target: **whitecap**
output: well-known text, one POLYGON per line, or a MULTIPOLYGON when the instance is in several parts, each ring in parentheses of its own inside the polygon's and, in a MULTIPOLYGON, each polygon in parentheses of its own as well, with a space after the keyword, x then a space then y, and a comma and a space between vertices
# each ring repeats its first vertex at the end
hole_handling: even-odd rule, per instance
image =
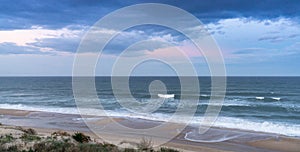
POLYGON ((175 96, 175 94, 158 94, 157 93, 158 97, 163 98, 174 98, 175 96))
POLYGON ((206 94, 202 94, 199 96, 204 97, 208 97, 210 96, 206 94))
POLYGON ((280 100, 282 99, 279 97, 272 97, 271 99, 279 101, 280 100))
POLYGON ((256 97, 257 100, 264 100, 264 97, 256 97))

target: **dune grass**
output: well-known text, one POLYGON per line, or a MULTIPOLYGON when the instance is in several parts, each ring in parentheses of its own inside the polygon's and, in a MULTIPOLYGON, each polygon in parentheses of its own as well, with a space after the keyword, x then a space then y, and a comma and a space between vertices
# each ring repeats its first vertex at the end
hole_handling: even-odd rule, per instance
POLYGON ((39 136, 35 130, 31 129, 27 129, 19 128, 23 133, 20 137, 15 137, 11 134, 0 136, 0 151, 3 152, 179 152, 178 150, 162 147, 154 151, 152 141, 145 138, 143 138, 140 142, 136 144, 136 148, 121 148, 116 145, 108 143, 104 143, 92 142, 91 138, 83 133, 77 132, 71 135, 66 132, 60 132, 62 131, 52 133, 51 136, 43 137, 39 136))

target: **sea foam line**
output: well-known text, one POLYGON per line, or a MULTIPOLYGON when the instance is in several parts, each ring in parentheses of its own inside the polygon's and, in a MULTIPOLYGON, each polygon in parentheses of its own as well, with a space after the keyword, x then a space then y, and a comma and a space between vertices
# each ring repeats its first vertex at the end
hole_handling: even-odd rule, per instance
MULTIPOLYGON (((226 128, 233 129, 237 129, 253 131, 271 133, 280 134, 290 136, 295 136, 300 137, 300 132, 297 130, 300 130, 300 125, 271 122, 266 121, 262 122, 257 122, 239 118, 227 117, 218 117, 213 126, 216 127, 226 128)), ((165 121, 163 122, 169 121, 172 116, 168 114, 154 113, 152 114, 138 115, 124 111, 112 111, 106 110, 99 113, 100 109, 82 109, 81 113, 82 112, 86 112, 87 115, 102 116, 120 117, 127 118, 134 118, 150 120, 157 121, 165 121)), ((32 107, 20 104, 13 105, 11 104, 0 104, 0 108, 5 109, 24 110, 33 111, 52 112, 66 114, 79 114, 78 108, 68 108, 46 107, 32 107)), ((194 126, 199 126, 203 119, 203 117, 195 117, 190 121, 183 116, 178 116, 174 122, 177 123, 189 123, 194 126)), ((204 125, 206 124, 201 124, 204 125)))

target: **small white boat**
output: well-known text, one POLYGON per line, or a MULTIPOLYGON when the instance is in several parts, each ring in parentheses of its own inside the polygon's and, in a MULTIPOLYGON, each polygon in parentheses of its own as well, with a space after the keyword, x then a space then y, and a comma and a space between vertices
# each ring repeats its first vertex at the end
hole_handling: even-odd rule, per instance
POLYGON ((174 98, 175 96, 175 94, 158 94, 158 97, 163 98, 174 98))

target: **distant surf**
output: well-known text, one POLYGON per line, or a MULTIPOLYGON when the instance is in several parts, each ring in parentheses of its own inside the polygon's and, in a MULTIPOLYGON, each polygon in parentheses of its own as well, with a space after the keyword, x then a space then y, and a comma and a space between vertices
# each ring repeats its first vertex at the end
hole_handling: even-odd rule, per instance
POLYGON ((280 101, 282 99, 279 97, 271 97, 267 98, 263 97, 255 97, 255 99, 260 100, 270 99, 280 101))
POLYGON ((175 94, 158 94, 158 97, 163 98, 174 98, 175 96, 175 94))
MULTIPOLYGON (((280 134, 290 136, 296 136, 300 137, 300 133, 296 130, 300 130, 300 126, 291 126, 286 123, 276 123, 264 121, 265 122, 252 121, 235 118, 229 117, 225 117, 219 116, 213 126, 215 127, 239 129, 244 130, 272 133, 280 134)), ((156 113, 144 115, 136 115, 132 113, 124 111, 120 111, 108 110, 102 113, 104 115, 99 114, 99 109, 82 109, 83 114, 94 116, 108 116, 115 117, 132 118, 149 120, 158 121, 165 121, 163 122, 169 121, 169 118, 173 115, 167 114, 162 114, 156 113)), ((4 109, 27 110, 32 111, 53 112, 65 114, 79 114, 78 108, 69 108, 47 107, 31 107, 18 104, 19 105, 0 104, 0 108, 4 109)), ((189 135, 185 138, 188 140, 201 142, 217 142, 227 140, 234 138, 234 136, 227 136, 221 139, 204 140, 202 141, 199 139, 193 139, 192 136, 194 135, 189 135)), ((197 116, 189 123, 193 126, 198 127, 202 121, 204 117, 197 116)), ((188 118, 182 116, 177 119, 174 123, 187 123, 188 118)), ((98 119, 90 119, 86 121, 92 121, 98 119)), ((201 124, 204 125, 206 124, 201 124)))
POLYGON ((281 98, 277 97, 272 97, 270 98, 278 101, 282 99, 281 98))
POLYGON ((257 100, 264 100, 266 98, 262 97, 256 97, 257 100))

